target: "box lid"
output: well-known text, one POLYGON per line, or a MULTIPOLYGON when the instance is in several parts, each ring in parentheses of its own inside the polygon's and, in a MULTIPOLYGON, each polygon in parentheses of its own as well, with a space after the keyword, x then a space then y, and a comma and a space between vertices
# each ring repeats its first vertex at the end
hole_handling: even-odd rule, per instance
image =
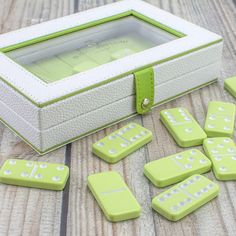
MULTIPOLYGON (((5 34, 0 36, 0 76, 3 81, 16 90, 37 106, 42 107, 109 82, 120 78, 146 68, 200 49, 221 41, 221 37, 162 10, 138 0, 126 0, 94 9, 50 21, 5 34), (40 57, 47 60, 46 51, 57 51, 57 46, 61 47, 62 43, 68 40, 78 39, 81 34, 86 38, 86 34, 91 37, 91 31, 94 38, 101 37, 98 33, 102 29, 106 33, 110 34, 111 30, 114 34, 113 41, 116 45, 118 36, 115 33, 114 26, 118 27, 120 32, 122 24, 126 32, 125 39, 126 44, 132 45, 132 47, 124 50, 120 48, 112 54, 113 60, 106 61, 106 55, 102 56, 100 51, 97 52, 97 47, 101 47, 101 43, 95 47, 95 54, 99 54, 97 62, 105 60, 105 63, 97 63, 93 64, 94 60, 88 60, 82 58, 82 62, 78 66, 74 65, 72 74, 70 67, 62 71, 59 64, 49 64, 56 70, 52 77, 44 76, 46 69, 41 73, 37 73, 27 66, 35 62, 40 61, 40 57), (133 28, 141 28, 142 35, 129 35, 129 27, 133 28), (35 52, 39 52, 43 43, 43 49, 40 56, 36 56, 35 52), (78 74, 73 72, 78 70, 78 74), (73 35, 78 34, 77 38, 73 35)), ((110 44, 104 44, 104 40, 101 40, 103 48, 110 44)), ((124 41, 123 35, 118 42, 124 41)), ((73 46, 79 41, 74 40, 73 46)))

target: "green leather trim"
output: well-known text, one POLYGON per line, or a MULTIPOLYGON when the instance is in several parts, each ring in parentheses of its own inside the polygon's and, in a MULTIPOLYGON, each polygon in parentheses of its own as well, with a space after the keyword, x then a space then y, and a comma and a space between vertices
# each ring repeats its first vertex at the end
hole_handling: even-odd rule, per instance
POLYGON ((139 114, 143 114, 149 112, 154 103, 154 72, 152 67, 150 67, 145 69, 134 73, 135 82, 136 96, 136 112, 139 114), (145 100, 148 103, 146 104, 145 105, 145 100))
MULTIPOLYGON (((125 117, 118 120, 105 125, 89 132, 71 139, 64 142, 60 144, 54 146, 48 149, 43 151, 34 146, 30 141, 25 138, 6 122, 0 117, 0 121, 6 126, 14 133, 18 136, 23 140, 36 151, 39 155, 43 155, 55 150, 65 145, 75 141, 89 135, 99 131, 105 128, 120 122, 137 115, 137 113, 133 113, 133 114, 126 116, 125 117)), ((168 102, 193 91, 203 87, 211 84, 217 81, 217 79, 214 79, 214 80, 193 88, 177 95, 170 98, 157 103, 153 105, 153 108, 162 104, 168 102)))
POLYGON ((78 26, 47 35, 43 36, 30 40, 17 44, 2 48, 0 48, 0 52, 4 52, 4 53, 8 52, 24 47, 34 44, 58 37, 78 31, 89 28, 97 26, 101 24, 102 24, 116 20, 129 16, 133 16, 142 20, 157 27, 178 37, 183 37, 186 35, 182 33, 161 23, 143 15, 133 10, 131 10, 112 16, 103 18, 103 19, 98 20, 94 21, 78 26))

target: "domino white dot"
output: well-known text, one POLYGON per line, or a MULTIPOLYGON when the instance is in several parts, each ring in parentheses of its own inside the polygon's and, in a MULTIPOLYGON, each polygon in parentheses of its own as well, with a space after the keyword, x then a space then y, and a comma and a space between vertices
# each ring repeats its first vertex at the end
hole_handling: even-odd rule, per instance
POLYGON ((213 140, 209 140, 211 139, 207 140, 208 145, 209 144, 213 144, 214 143, 213 140))
POLYGON ((40 164, 40 168, 47 168, 47 165, 45 164, 40 164))
POLYGON ((105 145, 103 142, 99 142, 98 144, 97 142, 97 146, 102 147, 105 145))
POLYGON ((200 192, 201 191, 197 192, 194 194, 196 197, 200 197, 202 193, 200 192))
POLYGON ((219 171, 225 172, 227 169, 223 166, 222 165, 219 169, 221 170, 219 171))
POLYGON ((179 207, 175 205, 171 207, 172 211, 176 211, 180 208, 179 207))
POLYGON ((194 158, 193 157, 189 157, 188 160, 190 161, 194 161, 194 158))
POLYGON ((9 160, 9 164, 14 165, 16 164, 16 161, 14 160, 9 160))
POLYGON ((192 165, 188 164, 186 164, 185 167, 187 169, 191 169, 192 167, 192 165))
POLYGON ((123 147, 127 147, 128 144, 126 143, 121 143, 120 146, 123 147))
POLYGON ((4 173, 6 175, 10 175, 11 173, 11 171, 9 170, 5 170, 4 173))
POLYGON ((227 117, 223 120, 228 123, 229 121, 230 123, 231 119, 227 117))
POLYGON ((27 162, 26 165, 28 167, 32 167, 33 165, 33 163, 31 162, 27 162))
POLYGON ((191 150, 191 154, 193 155, 197 154, 197 151, 195 150, 191 150))
POLYGON ((191 178, 188 182, 188 184, 190 184, 194 183, 194 180, 192 179, 191 178))
POLYGON ((220 111, 224 111, 224 108, 223 107, 219 107, 218 110, 220 111))
POLYGON ((218 150, 216 149, 212 149, 211 152, 214 153, 218 153, 218 150))
POLYGON ((28 177, 28 173, 26 172, 22 172, 21 175, 23 177, 28 177))
POLYGON ((200 190, 202 191, 200 192, 204 193, 208 191, 208 189, 206 188, 204 188, 200 190))
POLYGON ((224 139, 225 144, 226 143, 229 143, 230 141, 230 139, 224 139))
POLYGON ((231 148, 228 148, 227 151, 231 153, 235 152, 235 149, 231 148))
POLYGON ((202 164, 206 164, 207 161, 204 159, 200 159, 200 161, 198 161, 202 164))
POLYGON ((164 112, 165 115, 169 115, 171 113, 167 111, 164 112))
POLYGON ((38 179, 42 179, 43 178, 42 174, 38 173, 40 174, 35 175, 35 178, 38 179))
POLYGON ((141 137, 138 133, 135 137, 135 138, 139 139, 141 137))
POLYGON ((110 149, 109 152, 111 154, 115 154, 116 152, 116 150, 114 149, 110 149))
POLYGON ((141 130, 140 135, 144 135, 148 134, 148 131, 142 131, 141 130))
POLYGON ((127 127, 126 126, 123 130, 124 133, 128 131, 130 129, 127 127))
POLYGON ((218 144, 217 147, 222 148, 224 148, 224 145, 222 144, 218 144))
POLYGON ((186 127, 185 132, 190 133, 192 132, 192 128, 187 128, 186 127))
POLYGON ((63 166, 57 166, 56 170, 57 169, 59 171, 61 171, 65 169, 65 167, 63 166))
POLYGON ((232 156, 232 160, 236 160, 236 156, 232 156))
POLYGON ((180 186, 183 188, 185 188, 189 186, 187 185, 189 184, 185 183, 180 186))
POLYGON ((190 121, 190 118, 189 117, 185 117, 184 120, 189 121, 190 121))
POLYGON ((172 196, 170 195, 172 194, 169 193, 165 194, 166 199, 167 198, 170 198, 172 196))
POLYGON ((178 190, 176 189, 174 189, 170 191, 172 192, 170 193, 174 194, 178 193, 178 190))
POLYGON ((208 184, 207 187, 209 189, 213 188, 214 185, 212 184, 208 184))
POLYGON ((173 119, 175 118, 171 115, 167 115, 167 118, 169 119, 173 119))
POLYGON ((208 128, 212 129, 216 127, 215 126, 210 124, 209 123, 208 128))
POLYGON ((175 156, 176 159, 182 159, 183 156, 179 154, 180 155, 175 156))
POLYGON ((123 131, 119 131, 118 133, 119 135, 123 135, 125 133, 123 131))
POLYGON ((215 157, 214 159, 217 161, 221 161, 223 159, 220 157, 215 157))
POLYGON ((112 135, 108 137, 109 140, 113 140, 117 137, 114 135, 112 135))
POLYGON ((131 128, 135 128, 135 125, 134 124, 130 124, 129 127, 129 128, 133 129, 131 128))
POLYGON ((176 123, 176 120, 171 119, 170 122, 172 123, 176 123))
POLYGON ((193 200, 191 198, 187 198, 186 197, 185 202, 191 202, 193 200))
POLYGON ((163 197, 159 198, 158 200, 162 202, 165 201, 165 198, 163 197))
POLYGON ((54 181, 60 181, 60 177, 58 176, 53 176, 52 179, 54 181))
POLYGON ((200 176, 195 176, 194 179, 196 180, 200 180, 201 179, 200 176))
POLYGON ((129 140, 133 142, 137 140, 137 138, 135 137, 133 137, 129 140))
POLYGON ((184 203, 183 201, 179 203, 180 206, 184 206, 185 205, 185 201, 184 203))
POLYGON ((215 120, 216 118, 216 116, 214 115, 212 115, 208 118, 211 120, 215 120))
POLYGON ((228 131, 229 129, 230 131, 230 127, 226 126, 225 125, 224 130, 228 131))

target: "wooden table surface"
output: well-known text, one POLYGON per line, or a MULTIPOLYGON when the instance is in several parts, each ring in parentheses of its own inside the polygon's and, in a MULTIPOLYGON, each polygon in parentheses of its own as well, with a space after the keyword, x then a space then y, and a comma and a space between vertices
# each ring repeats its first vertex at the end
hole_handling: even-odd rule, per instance
MULTIPOLYGON (((173 223, 168 221, 153 211, 150 206, 152 197, 164 190, 153 186, 143 175, 143 167, 145 163, 183 150, 177 146, 159 120, 159 114, 161 109, 179 106, 184 106, 194 115, 201 125, 203 125, 207 109, 207 105, 210 100, 235 101, 223 88, 223 79, 236 74, 236 0, 149 0, 150 3, 224 36, 224 42, 223 63, 219 82, 194 92, 154 109, 150 114, 133 118, 82 139, 41 157, 34 152, 30 147, 17 137, 7 128, 0 123, 0 165, 7 159, 12 157, 22 159, 64 163, 70 167, 70 180, 65 190, 57 192, 4 185, 0 185, 0 236, 5 235, 84 235, 108 236, 115 235, 140 235, 144 236, 155 235, 174 235, 178 236, 185 235, 236 235, 236 183, 231 181, 227 182, 218 182, 221 188, 219 197, 179 222, 173 223), (111 223, 107 221, 87 188, 87 176, 93 173, 108 170, 115 170, 121 173, 142 206, 142 213, 140 218, 119 223, 111 223), (154 132, 154 138, 152 142, 118 163, 113 165, 109 165, 91 154, 91 145, 100 138, 130 121, 134 121, 143 125, 154 132)), ((2 33, 45 21, 112 2, 111 0, 0 0, 0 32, 2 33)), ((211 172, 205 175, 216 182, 211 172)))

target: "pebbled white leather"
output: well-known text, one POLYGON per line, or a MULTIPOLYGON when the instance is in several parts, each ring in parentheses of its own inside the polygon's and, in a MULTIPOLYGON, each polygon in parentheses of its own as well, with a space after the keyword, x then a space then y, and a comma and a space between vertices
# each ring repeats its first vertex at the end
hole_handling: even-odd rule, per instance
MULTIPOLYGON (((2 81, 0 81, 0 91, 4 91, 4 93, 0 93, 0 100, 2 101, 35 128, 40 130, 44 130, 62 123, 80 115, 84 114, 114 102, 118 101, 135 93, 133 74, 93 89, 42 108, 37 107, 2 81)), ((154 67, 155 73, 155 85, 159 85, 167 82, 179 77, 180 76, 196 70, 220 60, 222 52, 222 42, 211 46, 161 64, 154 67)), ((158 89, 155 93, 161 93, 158 89)))
POLYGON ((0 76, 30 98, 35 102, 41 104, 77 91, 99 83, 104 82, 112 78, 128 72, 156 62, 208 44, 221 39, 221 36, 215 34, 164 11, 139 0, 126 0, 101 7, 58 19, 8 33, 0 36, 0 48, 4 47, 56 32, 76 26, 131 10, 136 11, 163 24, 186 34, 186 36, 144 51, 123 58, 66 78, 56 82, 48 84, 45 83, 10 59, 0 52, 0 76))
MULTIPOLYGON (((58 145, 68 140, 92 131, 108 124, 116 121, 135 112, 135 96, 131 95, 120 100, 100 108, 67 121, 43 131, 36 129, 20 116, 1 101, 0 110, 0 116, 11 126, 18 131, 21 135, 27 139, 35 146, 43 152, 43 151, 56 145, 58 145)), ((219 59, 218 61, 206 66, 161 84, 155 87, 155 102, 161 103, 163 101, 167 99, 171 96, 175 96, 195 87, 199 86, 207 82, 210 82, 218 77, 221 65, 221 61, 219 59)))

